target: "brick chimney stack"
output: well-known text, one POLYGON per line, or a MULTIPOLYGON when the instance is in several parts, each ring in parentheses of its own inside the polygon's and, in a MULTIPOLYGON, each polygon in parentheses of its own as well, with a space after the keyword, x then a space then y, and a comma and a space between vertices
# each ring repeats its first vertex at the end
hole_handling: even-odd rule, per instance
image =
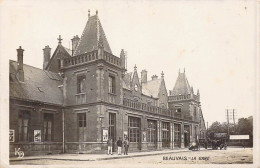
POLYGON ((152 80, 158 79, 158 76, 157 75, 153 75, 152 78, 152 80))
POLYGON ((124 50, 125 49, 122 49, 120 55, 120 57, 122 65, 121 65, 123 69, 126 69, 126 56, 124 50))
POLYGON ((43 70, 45 70, 50 60, 51 54, 51 49, 48 45, 46 46, 45 47, 43 50, 44 61, 43 62, 43 70))
POLYGON ((17 50, 17 57, 18 67, 17 72, 18 70, 17 74, 18 78, 19 81, 24 82, 24 78, 23 63, 23 55, 24 49, 21 48, 21 45, 17 50))
POLYGON ((147 81, 147 71, 146 70, 142 70, 141 73, 141 83, 146 83, 147 81))
POLYGON ((77 46, 80 39, 77 34, 76 36, 75 36, 71 39, 72 43, 72 57, 74 53, 74 51, 75 51, 77 46))

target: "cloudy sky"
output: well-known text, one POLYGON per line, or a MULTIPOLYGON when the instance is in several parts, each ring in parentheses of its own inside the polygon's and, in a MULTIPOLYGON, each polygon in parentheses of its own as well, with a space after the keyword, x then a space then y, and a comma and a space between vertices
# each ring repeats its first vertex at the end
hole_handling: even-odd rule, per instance
MULTIPOLYGON (((200 89, 202 108, 206 122, 225 121, 225 108, 236 109, 239 117, 247 117, 254 114, 255 68, 255 59, 256 55, 255 46, 256 35, 255 30, 255 5, 253 0, 233 1, 163 1, 126 1, 122 2, 116 1, 109 2, 79 1, 33 1, 2 1, 0 13, 0 23, 1 27, 0 34, 1 69, 8 70, 8 59, 16 60, 16 50, 20 45, 25 49, 24 56, 24 63, 37 67, 42 68, 44 46, 49 45, 53 53, 58 43, 57 39, 60 34, 64 40, 62 44, 66 47, 71 47, 70 39, 75 35, 81 35, 88 18, 88 8, 93 16, 97 10, 113 54, 119 56, 120 50, 125 49, 128 54, 128 71, 132 71, 135 63, 139 72, 143 69, 147 69, 149 77, 155 74, 159 75, 164 71, 167 89, 172 91, 180 68, 182 72, 185 67, 187 77, 194 90, 200 89)), ((3 74, 4 78, 8 76, 3 74)))

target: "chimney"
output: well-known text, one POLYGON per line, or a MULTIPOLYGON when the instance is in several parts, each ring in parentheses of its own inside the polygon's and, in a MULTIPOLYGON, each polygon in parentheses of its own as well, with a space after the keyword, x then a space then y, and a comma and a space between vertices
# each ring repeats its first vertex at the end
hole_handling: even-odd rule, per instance
POLYGON ((152 78, 152 80, 158 79, 158 76, 157 75, 153 75, 152 78))
POLYGON ((48 45, 44 47, 46 48, 43 49, 43 57, 44 55, 43 64, 43 70, 45 70, 50 60, 51 54, 51 49, 48 45))
POLYGON ((199 102, 200 100, 200 93, 198 88, 197 92, 197 96, 199 102))
POLYGON ((120 55, 121 63, 122 63, 121 67, 124 69, 126 68, 125 63, 126 65, 126 58, 125 54, 124 49, 122 49, 120 55))
POLYGON ((18 73, 17 71, 18 79, 19 81, 24 82, 24 78, 23 63, 23 55, 24 49, 21 48, 21 45, 17 50, 17 55, 18 69, 17 68, 18 73))
POLYGON ((146 83, 147 81, 147 71, 146 70, 142 70, 141 73, 141 83, 146 83))
POLYGON ((80 39, 77 34, 76 36, 75 36, 71 39, 72 43, 72 57, 74 53, 74 51, 75 51, 77 46, 80 39))

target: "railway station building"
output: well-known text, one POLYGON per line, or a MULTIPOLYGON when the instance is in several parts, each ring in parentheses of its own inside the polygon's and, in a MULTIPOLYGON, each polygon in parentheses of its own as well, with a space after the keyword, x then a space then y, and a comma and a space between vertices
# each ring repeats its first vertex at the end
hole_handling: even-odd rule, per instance
POLYGON ((63 46, 61 37, 59 37, 57 47, 52 55, 50 46, 43 47, 43 70, 23 63, 23 57, 27 56, 22 47, 17 48, 17 61, 10 60, 10 133, 10 156, 12 156, 16 148, 21 148, 26 155, 31 155, 53 153, 104 153, 107 148, 107 139, 112 138, 114 142, 120 138, 128 137, 130 142, 129 151, 143 151, 182 148, 188 147, 196 139, 205 137, 206 129, 201 107, 199 90, 194 92, 187 79, 185 71, 177 73, 179 78, 170 80, 177 80, 172 90, 167 91, 165 84, 166 77, 162 71, 159 76, 153 75, 150 79, 146 70, 139 71, 136 66, 131 69, 126 70, 126 56, 123 48, 117 56, 112 53, 97 13, 92 16, 88 15, 88 20, 81 36, 73 36, 72 41, 72 50, 63 46))

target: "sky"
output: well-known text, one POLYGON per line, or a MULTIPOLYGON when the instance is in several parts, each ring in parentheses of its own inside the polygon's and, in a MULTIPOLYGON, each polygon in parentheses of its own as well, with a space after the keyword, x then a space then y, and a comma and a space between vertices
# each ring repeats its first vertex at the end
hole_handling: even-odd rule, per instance
MULTIPOLYGON (((207 1, 159 1, 83 1, 36 1, 24 0, 8 2, 4 0, 0 4, 0 40, 1 70, 8 70, 8 59, 16 60, 17 54, 16 50, 20 45, 24 50, 24 63, 35 67, 42 68, 43 62, 43 48, 48 44, 52 49, 52 54, 58 44, 57 38, 60 34, 63 39, 62 44, 67 48, 71 47, 71 38, 76 35, 81 35, 88 18, 88 8, 93 16, 98 9, 98 14, 113 54, 119 56, 121 49, 127 50, 127 65, 128 71, 133 71, 135 64, 139 73, 143 69, 147 69, 149 78, 155 74, 159 76, 164 71, 167 90, 172 90, 178 75, 178 71, 185 71, 189 84, 193 86, 195 93, 200 89, 201 105, 205 121, 210 124, 215 121, 226 122, 225 109, 236 109, 238 117, 247 117, 255 113, 255 62, 256 58, 255 5, 254 0, 215 1, 211 0, 207 1)), ((8 78, 8 74, 2 74, 2 78, 8 78)))

